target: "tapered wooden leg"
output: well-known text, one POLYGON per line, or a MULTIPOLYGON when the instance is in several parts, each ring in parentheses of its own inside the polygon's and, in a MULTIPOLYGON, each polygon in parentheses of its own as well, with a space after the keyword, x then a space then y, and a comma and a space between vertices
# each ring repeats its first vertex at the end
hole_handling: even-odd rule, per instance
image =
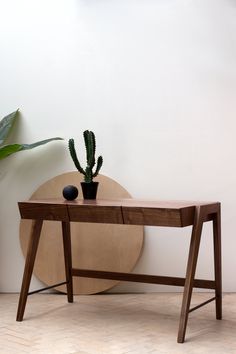
POLYGON ((73 302, 73 288, 72 269, 72 262, 71 243, 70 222, 62 222, 63 243, 64 249, 65 269, 67 285, 67 294, 68 302, 73 302))
POLYGON ((221 222, 220 207, 220 203, 219 205, 219 209, 215 216, 213 220, 213 229, 214 251, 214 261, 215 279, 216 287, 215 291, 216 301, 216 319, 222 319, 222 281, 221 260, 221 222))
POLYGON ((18 321, 22 321, 23 319, 26 303, 31 279, 34 265, 40 236, 41 231, 43 222, 43 220, 34 220, 33 223, 30 236, 27 253, 25 264, 24 272, 21 289, 19 301, 18 306, 17 316, 16 320, 18 321))
POLYGON ((197 205, 195 212, 195 218, 193 227, 192 232, 188 259, 185 284, 184 289, 182 304, 180 319, 178 337, 177 339, 178 343, 183 343, 185 338, 186 328, 187 324, 190 305, 192 293, 194 279, 196 268, 199 249, 202 229, 203 221, 201 215, 201 207, 197 205))

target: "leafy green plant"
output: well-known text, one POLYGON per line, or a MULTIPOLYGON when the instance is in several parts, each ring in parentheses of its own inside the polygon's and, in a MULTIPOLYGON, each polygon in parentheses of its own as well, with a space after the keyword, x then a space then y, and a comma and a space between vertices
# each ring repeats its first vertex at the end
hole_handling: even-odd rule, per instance
POLYGON ((69 151, 76 168, 78 169, 78 171, 84 175, 84 182, 90 183, 94 180, 92 179, 97 176, 101 168, 103 163, 103 159, 100 155, 97 160, 97 165, 95 169, 96 162, 95 158, 96 146, 96 142, 95 135, 92 131, 86 130, 83 133, 84 140, 86 151, 86 156, 87 164, 86 168, 82 168, 77 156, 74 143, 74 139, 69 139, 69 151))
POLYGON ((19 110, 17 110, 4 117, 0 122, 0 160, 5 158, 9 156, 14 153, 24 150, 27 150, 32 149, 38 146, 46 144, 54 140, 63 140, 62 138, 58 137, 48 139, 35 142, 36 143, 28 144, 10 144, 4 145, 5 142, 13 128, 14 124, 18 118, 19 114, 19 110))

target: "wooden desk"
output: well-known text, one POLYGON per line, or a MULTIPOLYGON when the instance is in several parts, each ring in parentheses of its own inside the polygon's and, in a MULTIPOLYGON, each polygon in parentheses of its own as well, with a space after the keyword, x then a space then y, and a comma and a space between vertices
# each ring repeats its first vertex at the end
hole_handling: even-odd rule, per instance
POLYGON ((67 284, 67 294, 68 302, 73 302, 73 291, 72 276, 118 280, 179 286, 183 285, 184 289, 177 342, 184 343, 189 311, 190 312, 210 302, 215 300, 217 320, 222 318, 222 292, 221 269, 221 226, 220 203, 173 201, 150 201, 129 199, 80 201, 66 201, 54 199, 49 200, 32 200, 18 203, 22 219, 30 219, 34 220, 27 253, 17 315, 17 321, 22 321, 28 295, 60 285, 56 284, 30 293, 29 288, 39 241, 43 220, 52 220, 61 221, 64 250, 66 280, 62 284, 67 284), (184 227, 192 225, 192 232, 185 278, 140 274, 114 272, 72 268, 70 226, 70 221, 96 223, 142 225, 174 227, 184 227), (201 237, 203 222, 213 221, 214 260, 215 276, 214 280, 195 279, 195 273, 201 237), (193 287, 198 288, 215 289, 215 296, 202 304, 190 309, 190 305, 193 287))

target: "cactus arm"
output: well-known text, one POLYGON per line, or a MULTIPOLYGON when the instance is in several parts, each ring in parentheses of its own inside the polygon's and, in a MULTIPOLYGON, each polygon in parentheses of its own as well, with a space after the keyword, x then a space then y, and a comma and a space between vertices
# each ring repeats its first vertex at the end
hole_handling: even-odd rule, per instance
POLYGON ((93 152, 93 156, 92 167, 96 166, 95 165, 95 160, 96 146, 96 142, 95 135, 91 130, 91 139, 93 152))
POLYGON ((97 160, 97 166, 95 171, 92 176, 92 177, 96 177, 98 174, 101 168, 103 163, 103 159, 102 156, 99 156, 97 160))
POLYGON ((69 148, 70 154, 75 165, 79 172, 85 175, 86 173, 82 167, 81 166, 78 160, 77 155, 75 149, 74 143, 74 139, 69 139, 69 148))
POLYGON ((95 163, 95 137, 93 132, 91 131, 86 130, 83 134, 84 135, 84 139, 86 150, 87 162, 87 166, 90 166, 91 170, 94 167, 95 163))
POLYGON ((86 151, 86 155, 87 165, 89 165, 90 148, 89 145, 89 131, 87 130, 86 129, 83 133, 84 140, 86 151))
POLYGON ((88 164, 92 170, 93 166, 94 168, 95 161, 95 157, 94 140, 93 133, 94 132, 90 131, 88 137, 89 145, 89 149, 88 164))
POLYGON ((86 154, 87 166, 90 166, 91 162, 90 163, 91 159, 91 154, 92 154, 90 138, 90 134, 89 130, 85 130, 87 131, 84 131, 83 135, 84 137, 84 141, 86 150, 86 154))

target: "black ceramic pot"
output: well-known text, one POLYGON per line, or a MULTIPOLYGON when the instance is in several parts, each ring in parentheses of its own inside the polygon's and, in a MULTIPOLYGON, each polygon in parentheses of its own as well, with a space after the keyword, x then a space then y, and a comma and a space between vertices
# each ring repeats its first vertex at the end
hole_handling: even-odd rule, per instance
POLYGON ((84 199, 96 199, 97 191, 99 182, 91 182, 89 183, 85 182, 81 182, 81 185, 84 199))

